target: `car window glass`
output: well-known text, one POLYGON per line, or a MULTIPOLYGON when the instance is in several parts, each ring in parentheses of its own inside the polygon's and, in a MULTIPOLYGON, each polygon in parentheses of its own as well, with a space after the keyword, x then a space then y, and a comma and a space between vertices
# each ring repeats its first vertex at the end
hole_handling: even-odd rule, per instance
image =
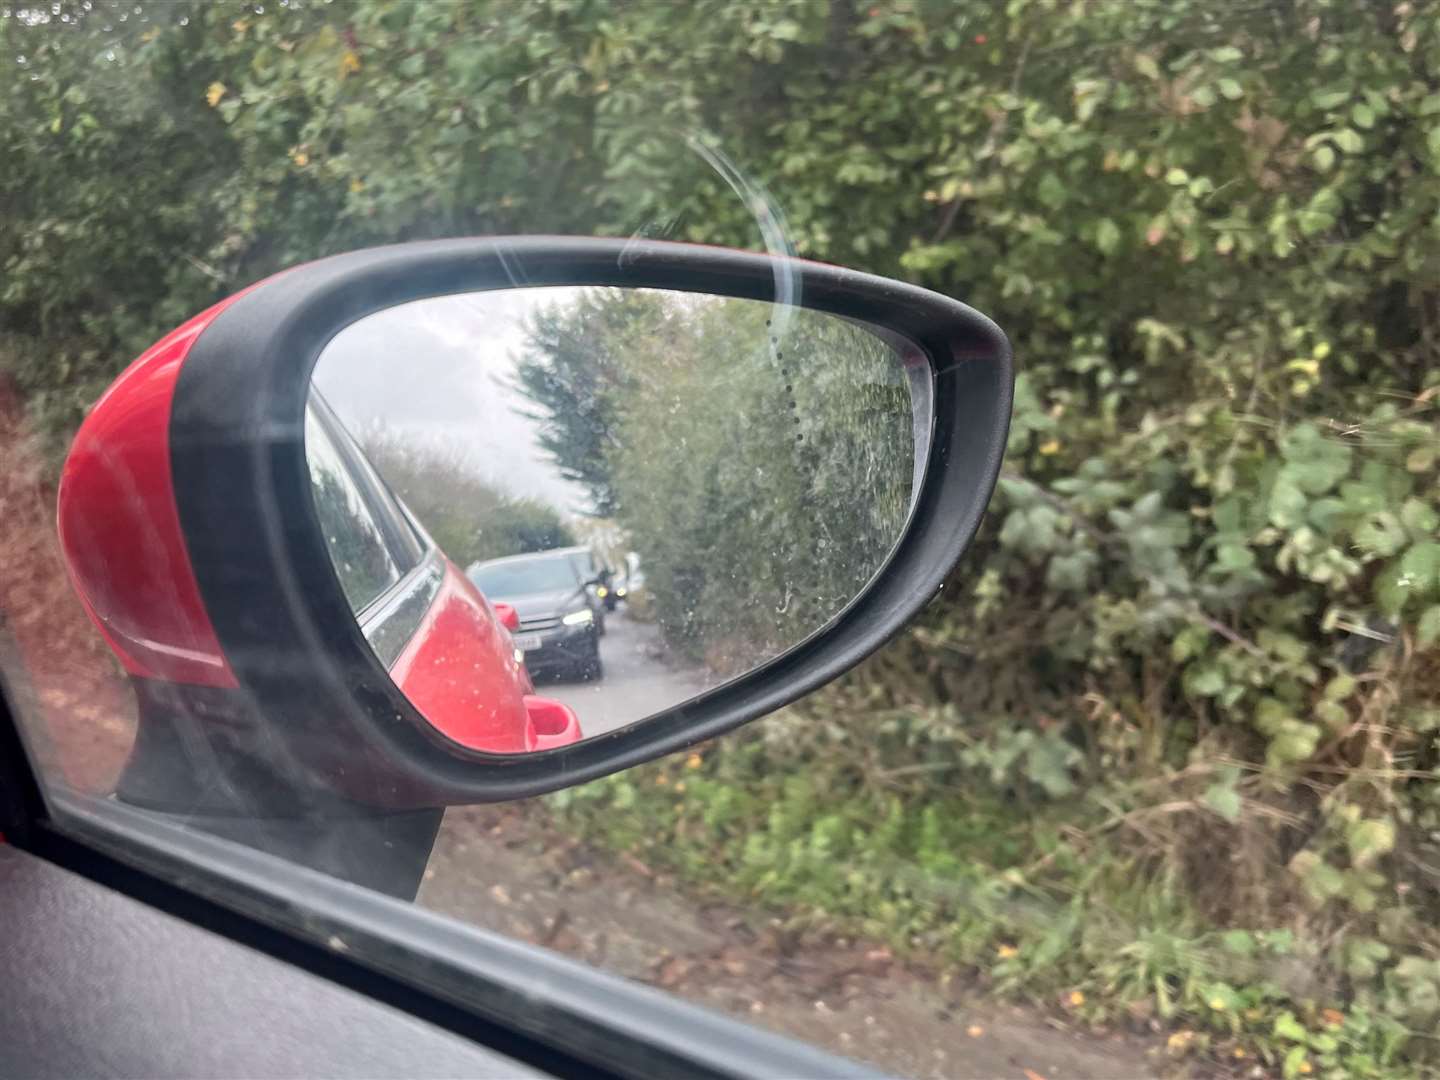
POLYGON ((469 571, 471 578, 484 593, 499 596, 579 588, 579 580, 568 557, 552 557, 501 562, 474 567, 469 571))
MULTIPOLYGON (((795 255, 898 278, 971 303, 1007 328, 1021 366, 1002 479, 979 540, 919 619, 855 672, 732 736, 547 798, 446 811, 417 903, 912 1076, 1365 1076, 1403 1080, 1434 1070, 1440 984, 1440 6, 1418 0, 1217 3, 1212 0, 889 0, 397 4, 393 1, 0 0, 0 537, 0 662, 46 782, 110 801, 137 739, 135 688, 72 590, 54 532, 59 466, 86 411, 139 353, 183 320, 266 276, 347 250, 436 237, 563 234, 670 239, 795 255)), ((414 558, 363 471, 307 420, 344 591, 357 608, 393 594, 414 558)), ((677 672, 646 614, 667 567, 647 549, 594 544, 628 594, 604 618, 604 680, 542 679, 537 693, 634 702, 625 669, 677 672)), ((481 392, 443 397, 435 428, 494 429, 518 457, 542 453, 481 392)), ((543 546, 589 545, 604 519, 580 513, 543 546)), ((444 551, 461 550, 420 499, 394 484, 444 551)), ((535 487, 529 476, 477 454, 471 472, 535 487)), ((744 609, 758 559, 714 603, 744 609)), ((394 349, 398 379, 438 363, 394 349)), ((848 464, 829 459, 833 491, 847 491, 848 464)))
POLYGON ((359 612, 401 577, 401 572, 379 525, 341 455, 313 412, 307 412, 306 425, 307 454, 315 497, 315 505, 337 574, 352 609, 359 612))

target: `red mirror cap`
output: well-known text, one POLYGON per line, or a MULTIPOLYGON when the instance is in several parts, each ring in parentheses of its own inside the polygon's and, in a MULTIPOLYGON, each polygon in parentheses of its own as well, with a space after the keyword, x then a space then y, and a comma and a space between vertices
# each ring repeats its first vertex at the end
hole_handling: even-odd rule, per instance
POLYGON ((538 752, 569 745, 579 741, 583 738, 578 718, 570 707, 555 700, 535 695, 525 695, 524 700, 527 713, 527 749, 538 752))
POLYGON ((171 472, 169 422, 176 382, 192 346, 222 311, 258 286, 251 286, 210 307, 152 345, 117 378, 88 413, 69 449, 57 494, 57 524, 61 547, 73 583, 86 610, 126 671, 139 677, 204 686, 234 688, 237 684, 201 598, 181 530, 171 472))
POLYGON ((504 602, 494 602, 492 606, 500 623, 512 632, 516 632, 521 628, 518 613, 512 605, 504 602))

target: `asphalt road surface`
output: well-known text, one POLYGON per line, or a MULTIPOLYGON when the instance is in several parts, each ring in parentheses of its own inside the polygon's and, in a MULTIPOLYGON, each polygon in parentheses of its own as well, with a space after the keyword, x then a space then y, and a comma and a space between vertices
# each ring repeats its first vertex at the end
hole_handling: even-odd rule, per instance
POLYGON ((599 640, 604 677, 591 682, 537 678, 537 692, 571 706, 579 717, 583 733, 589 737, 613 731, 695 696, 714 683, 707 682, 707 673, 697 668, 678 668, 661 659, 663 653, 655 626, 630 620, 623 605, 606 615, 607 634, 599 640))

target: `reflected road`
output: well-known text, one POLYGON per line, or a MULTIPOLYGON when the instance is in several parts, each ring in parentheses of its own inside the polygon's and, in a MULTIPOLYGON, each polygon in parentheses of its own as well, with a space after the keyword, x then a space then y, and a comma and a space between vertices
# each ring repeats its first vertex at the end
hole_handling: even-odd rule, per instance
POLYGON ((537 692, 565 703, 575 710, 586 738, 620 728, 690 698, 712 685, 706 672, 698 668, 678 668, 662 660, 657 628, 630 619, 623 605, 606 615, 607 635, 599 640, 604 677, 596 682, 562 681, 552 678, 537 679, 537 692))

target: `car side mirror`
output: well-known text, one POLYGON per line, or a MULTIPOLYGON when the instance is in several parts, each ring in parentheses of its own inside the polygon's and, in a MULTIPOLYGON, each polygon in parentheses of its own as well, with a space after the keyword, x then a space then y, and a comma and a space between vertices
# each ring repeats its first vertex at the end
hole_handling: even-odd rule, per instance
POLYGON ((960 302, 910 285, 819 263, 706 247, 637 240, 516 238, 437 241, 364 250, 297 267, 223 301, 157 343, 121 376, 90 413, 73 443, 58 495, 61 541, 77 590, 137 689, 141 727, 119 795, 215 822, 254 815, 408 814, 547 793, 683 749, 772 711, 841 674, 894 635, 933 596, 974 535, 1000 470, 1014 383, 1008 341, 995 323, 960 302), (600 528, 610 552, 639 552, 645 583, 619 606, 568 609, 548 583, 572 574, 562 549, 600 528), (463 499, 429 489, 436 470, 408 468, 445 431, 460 439, 447 461, 496 461, 511 489, 454 479, 463 499), (656 665, 641 698, 608 696, 604 670, 638 654, 656 665), (481 423, 455 426, 455 401, 485 410, 481 423))
POLYGON ((520 621, 517 611, 513 606, 502 601, 493 602, 495 614, 502 626, 513 633, 520 631, 520 621))

